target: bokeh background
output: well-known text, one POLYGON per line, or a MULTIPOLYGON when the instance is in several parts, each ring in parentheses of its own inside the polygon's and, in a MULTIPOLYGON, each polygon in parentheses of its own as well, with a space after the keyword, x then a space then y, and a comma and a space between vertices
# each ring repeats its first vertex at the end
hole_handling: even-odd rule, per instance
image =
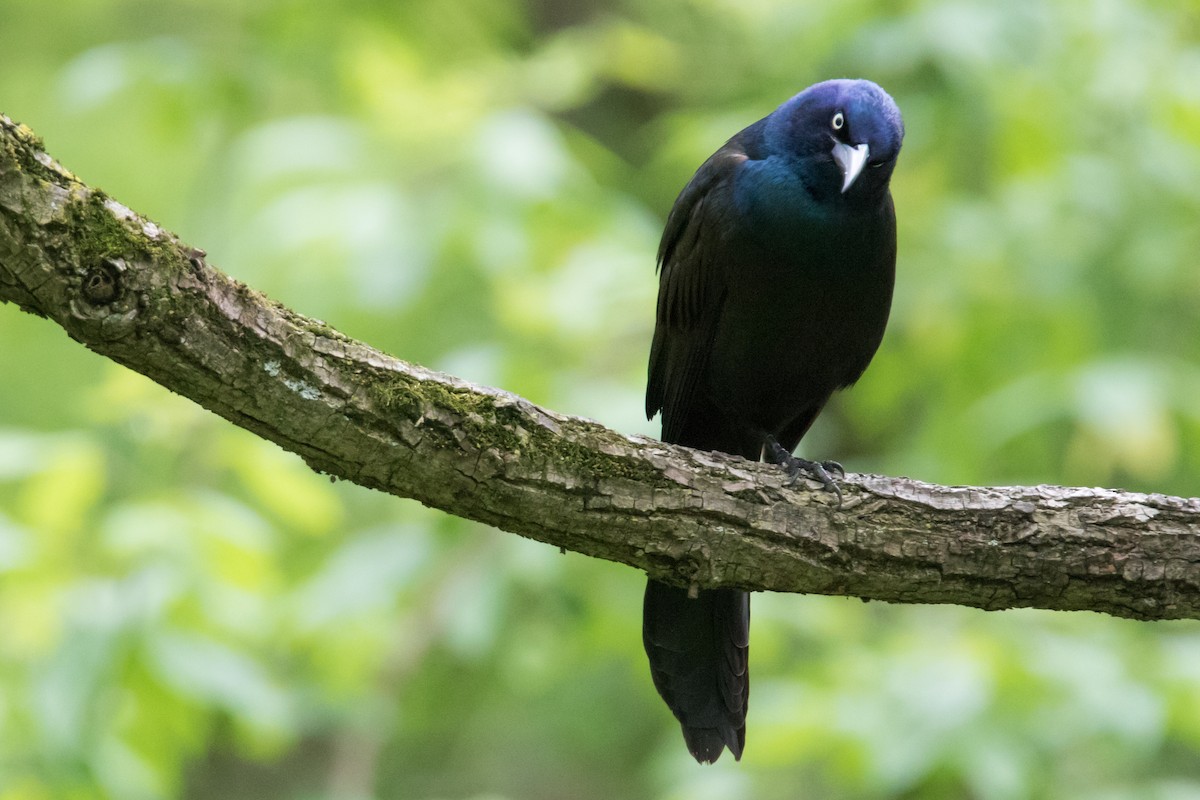
MULTIPOLYGON (((909 129, 893 185, 900 222, 899 282, 890 330, 866 378, 828 410, 802 450, 849 467, 955 484, 1058 483, 1196 495, 1200 458, 1200 7, 1192 0, 801 2, 794 0, 347 0, 333 4, 295 0, 0 0, 0 110, 34 128, 68 169, 208 251, 212 263, 291 306, 394 354, 629 432, 655 433, 640 413, 656 283, 652 261, 666 211, 693 169, 729 136, 811 82, 834 76, 870 77, 891 91, 909 129)), ((640 647, 641 575, 311 474, 298 460, 71 342, 56 326, 0 307, 0 800, 187 798, 787 799, 894 798, 1200 798, 1200 623, 1138 624, 1097 615, 893 606, 841 598, 756 595, 752 653, 754 684, 745 760, 698 768, 651 685, 640 647)))

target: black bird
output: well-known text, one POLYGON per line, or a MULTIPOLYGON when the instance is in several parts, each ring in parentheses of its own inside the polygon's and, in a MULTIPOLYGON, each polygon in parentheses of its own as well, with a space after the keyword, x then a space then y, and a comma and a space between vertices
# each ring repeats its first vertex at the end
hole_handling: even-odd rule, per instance
MULTIPOLYGON (((811 86, 736 135, 706 161, 679 195, 669 216, 658 252, 660 283, 646 397, 647 417, 662 412, 662 441, 779 463, 795 478, 803 473, 838 492, 830 472, 841 473, 839 464, 796 459, 791 453, 835 390, 851 386, 863 373, 882 340, 891 302, 896 254, 896 224, 889 183, 904 135, 901 114, 888 93, 866 80, 832 80, 811 86)), ((650 579, 645 593, 643 638, 655 686, 681 724, 688 750, 700 762, 713 763, 727 746, 737 760, 743 753, 748 695, 749 593, 729 588, 692 592, 650 579)))

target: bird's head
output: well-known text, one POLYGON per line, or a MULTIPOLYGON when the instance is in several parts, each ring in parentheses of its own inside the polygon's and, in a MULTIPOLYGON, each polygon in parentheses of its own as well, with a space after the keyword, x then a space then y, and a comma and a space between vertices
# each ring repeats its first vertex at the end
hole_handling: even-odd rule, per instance
POLYGON ((844 195, 848 198, 873 196, 886 189, 905 134, 899 107, 885 91, 871 81, 839 79, 815 84, 781 105, 769 118, 764 133, 766 145, 777 154, 787 154, 804 163, 810 189, 822 195, 844 195))

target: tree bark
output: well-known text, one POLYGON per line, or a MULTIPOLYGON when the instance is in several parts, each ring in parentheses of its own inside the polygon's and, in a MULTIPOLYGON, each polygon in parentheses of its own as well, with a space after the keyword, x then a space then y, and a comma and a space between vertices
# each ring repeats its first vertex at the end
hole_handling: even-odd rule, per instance
POLYGON ((843 480, 844 504, 814 485, 786 486, 778 468, 616 433, 591 421, 557 414, 504 391, 481 387, 398 360, 274 302, 208 265, 202 252, 84 183, 49 158, 32 132, 0 115, 0 299, 59 324, 78 342, 296 454, 316 470, 566 549, 640 568, 656 578, 682 585, 847 595, 894 602, 953 603, 993 610, 1017 606, 1096 611, 1139 619, 1200 618, 1200 499, 1051 486, 994 488, 937 486, 903 478, 850 474, 843 480))

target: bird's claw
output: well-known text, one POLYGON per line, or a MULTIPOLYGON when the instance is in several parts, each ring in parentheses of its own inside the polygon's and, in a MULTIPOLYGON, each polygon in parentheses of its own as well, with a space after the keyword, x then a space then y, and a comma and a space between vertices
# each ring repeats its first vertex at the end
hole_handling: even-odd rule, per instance
POLYGON ((839 486, 830 473, 835 471, 841 478, 845 475, 844 470, 839 463, 830 461, 820 462, 812 461, 791 456, 784 466, 789 477, 785 485, 792 486, 802 475, 820 483, 825 490, 834 493, 837 499, 837 508, 841 508, 843 499, 842 493, 839 486))
POLYGON ((767 451, 772 460, 784 468, 788 477, 785 485, 791 487, 802 475, 820 483, 825 490, 834 493, 837 498, 837 508, 841 509, 843 498, 841 490, 831 473, 835 474, 840 478, 845 478, 845 471, 841 464, 835 461, 814 461, 797 457, 786 451, 772 438, 767 441, 767 451))
POLYGON ((839 462, 831 460, 821 461, 820 465, 830 474, 836 473, 836 476, 840 479, 845 478, 846 473, 844 467, 839 462))

